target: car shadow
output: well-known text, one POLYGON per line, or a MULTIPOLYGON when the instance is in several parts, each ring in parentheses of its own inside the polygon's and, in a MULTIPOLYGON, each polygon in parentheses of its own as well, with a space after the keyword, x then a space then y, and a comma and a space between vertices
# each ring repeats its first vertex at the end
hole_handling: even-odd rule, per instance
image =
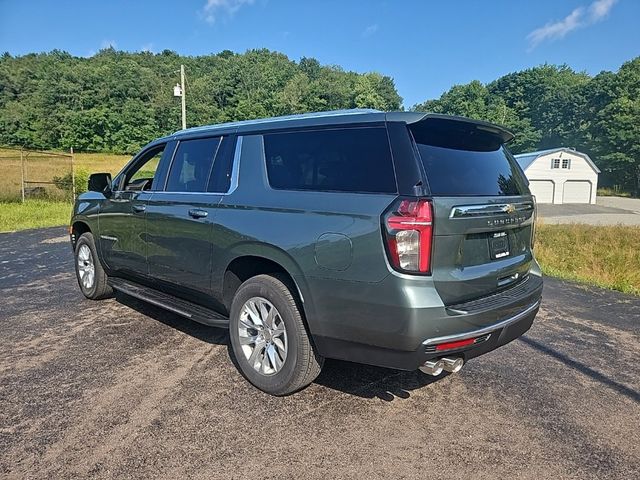
MULTIPOLYGON (((446 373, 436 377, 429 376, 419 371, 402 371, 338 360, 326 359, 321 373, 313 383, 350 395, 368 399, 377 398, 386 401, 409 398, 412 391, 425 387, 446 377, 446 373)), ((174 313, 117 291, 114 297, 116 301, 136 311, 165 325, 204 342, 216 345, 223 345, 227 347, 229 358, 233 365, 238 368, 229 340, 229 335, 226 329, 207 326, 188 319, 174 313)))
POLYGON ((351 395, 368 399, 376 398, 386 401, 409 398, 412 391, 420 389, 445 378, 449 375, 445 373, 437 377, 426 375, 418 370, 412 371, 403 371, 337 360, 327 359, 320 374, 314 383, 351 395))
POLYGON ((204 342, 217 345, 226 345, 229 343, 228 338, 228 329, 220 328, 204 325, 169 311, 145 302, 120 292, 115 292, 115 299, 120 303, 135 310, 140 313, 192 337, 204 342))
POLYGON ((572 368, 622 395, 640 404, 640 393, 632 388, 618 382, 601 373, 585 364, 575 360, 560 351, 543 344, 527 336, 521 336, 519 340, 539 352, 550 356, 563 363, 568 367, 572 368))

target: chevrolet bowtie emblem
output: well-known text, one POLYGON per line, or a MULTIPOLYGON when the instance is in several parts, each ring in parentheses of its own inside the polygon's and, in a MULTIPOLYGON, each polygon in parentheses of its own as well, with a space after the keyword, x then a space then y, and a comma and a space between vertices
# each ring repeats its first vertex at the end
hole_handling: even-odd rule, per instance
POLYGON ((512 204, 507 204, 502 207, 503 212, 510 214, 515 212, 516 210, 515 206, 512 204))

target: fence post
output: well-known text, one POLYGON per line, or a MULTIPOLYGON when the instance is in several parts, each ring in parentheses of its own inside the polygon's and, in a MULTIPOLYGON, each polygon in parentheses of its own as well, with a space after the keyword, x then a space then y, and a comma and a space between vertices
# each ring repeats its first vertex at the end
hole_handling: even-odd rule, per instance
POLYGON ((74 154, 73 147, 70 148, 71 160, 71 170, 72 190, 72 201, 75 202, 76 196, 75 176, 74 161, 74 154))
POLYGON ((22 146, 20 150, 21 168, 21 191, 22 203, 26 202, 25 201, 25 168, 24 161, 23 148, 22 146))

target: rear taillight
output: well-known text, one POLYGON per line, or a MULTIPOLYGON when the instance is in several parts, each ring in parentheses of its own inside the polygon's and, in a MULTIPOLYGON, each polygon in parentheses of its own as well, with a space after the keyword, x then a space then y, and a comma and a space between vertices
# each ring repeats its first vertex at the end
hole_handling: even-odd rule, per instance
POLYGON ((424 199, 400 199, 394 203, 383 217, 386 244, 390 262, 394 268, 400 271, 411 273, 423 273, 427 274, 431 272, 431 256, 433 229, 433 211, 431 201, 424 199))

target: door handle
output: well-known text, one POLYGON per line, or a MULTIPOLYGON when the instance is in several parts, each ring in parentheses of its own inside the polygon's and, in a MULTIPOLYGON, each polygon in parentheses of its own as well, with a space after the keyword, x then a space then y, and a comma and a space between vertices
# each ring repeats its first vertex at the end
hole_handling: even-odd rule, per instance
POLYGON ((205 210, 199 209, 189 209, 188 214, 192 217, 197 219, 206 217, 209 213, 205 210))
POLYGON ((132 207, 133 212, 136 213, 143 213, 146 209, 146 205, 136 204, 135 203, 132 207))

